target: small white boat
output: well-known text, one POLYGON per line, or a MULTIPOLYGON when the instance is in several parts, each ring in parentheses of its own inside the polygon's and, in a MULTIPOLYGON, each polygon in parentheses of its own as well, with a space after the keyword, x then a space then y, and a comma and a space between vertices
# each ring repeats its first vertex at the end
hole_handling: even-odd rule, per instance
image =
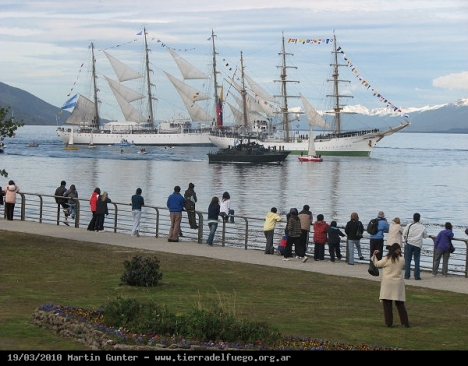
POLYGON ((90 139, 90 141, 88 145, 88 148, 94 148, 97 146, 94 143, 93 136, 93 132, 91 132, 90 139))
POLYGON ((314 132, 312 126, 322 126, 326 125, 326 123, 318 112, 312 106, 305 98, 302 94, 300 96, 305 109, 305 113, 307 117, 309 125, 309 131, 308 154, 304 157, 302 153, 298 158, 300 162, 322 162, 323 160, 320 155, 317 155, 315 147, 314 132))
POLYGON ((123 138, 120 142, 115 144, 115 146, 126 147, 131 147, 136 145, 132 142, 127 141, 129 140, 124 139, 123 138))
POLYGON ((147 154, 146 150, 147 149, 143 148, 139 150, 138 153, 139 154, 147 154))
POLYGON ((65 144, 64 149, 67 150, 78 150, 79 148, 79 147, 74 145, 74 130, 75 129, 71 128, 71 132, 70 134, 69 141, 65 144))

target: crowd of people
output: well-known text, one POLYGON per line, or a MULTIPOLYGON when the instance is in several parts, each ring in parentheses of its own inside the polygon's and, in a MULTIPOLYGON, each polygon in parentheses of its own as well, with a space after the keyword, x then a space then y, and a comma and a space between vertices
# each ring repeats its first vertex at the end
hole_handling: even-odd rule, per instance
MULTIPOLYGON (((378 268, 382 270, 379 300, 383 303, 384 319, 386 327, 393 327, 392 305, 394 301, 403 327, 409 328, 408 315, 405 306, 406 297, 404 280, 411 279, 411 263, 414 262, 413 276, 415 280, 421 280, 420 262, 423 239, 429 237, 426 228, 420 221, 421 217, 420 213, 414 213, 412 222, 402 228, 400 219, 396 216, 389 224, 383 211, 379 211, 376 218, 377 228, 376 232, 370 234, 370 261, 378 268), (387 236, 385 248, 388 252, 384 255, 385 234, 387 236)), ((286 245, 281 253, 284 261, 289 261, 295 257, 304 263, 308 260, 307 253, 309 242, 314 244, 313 253, 314 261, 325 261, 325 246, 328 245, 330 262, 334 263, 342 259, 340 248, 341 239, 346 237, 348 253, 348 265, 354 265, 354 249, 357 249, 358 259, 364 260, 361 249, 360 242, 365 230, 357 212, 352 212, 343 232, 338 227, 337 220, 332 220, 329 225, 322 214, 318 214, 315 221, 309 205, 304 205, 300 212, 295 208, 291 208, 286 216, 284 231, 286 245), (313 238, 309 236, 313 227, 313 238)), ((181 229, 182 213, 186 210, 190 229, 198 229, 196 218, 195 205, 198 200, 193 182, 189 184, 183 196, 179 185, 175 186, 173 192, 168 196, 166 204, 170 214, 170 227, 167 242, 178 242, 182 233, 181 229)), ((208 207, 207 224, 209 228, 206 244, 212 247, 219 222, 235 223, 234 210, 231 206, 230 192, 224 191, 221 197, 213 196, 208 207)), ((432 277, 437 275, 442 260, 441 274, 446 277, 448 273, 448 263, 453 247, 451 242, 454 236, 451 222, 446 222, 443 230, 439 232, 434 242, 434 255, 432 277)), ((109 214, 108 203, 112 202, 106 191, 102 192, 100 188, 96 186, 88 200, 92 217, 87 230, 98 232, 104 231, 105 217, 109 214)), ((55 202, 63 208, 64 216, 63 224, 69 226, 68 218, 75 219, 78 190, 73 183, 67 190, 66 181, 62 181, 55 191, 55 202)), ((275 206, 265 216, 263 229, 266 242, 264 254, 275 254, 274 233, 278 222, 284 221, 275 206)), ((21 188, 11 179, 7 186, 0 190, 0 205, 5 206, 4 212, 6 220, 13 220, 16 197, 21 188)), ((141 188, 137 188, 131 199, 133 222, 131 237, 139 237, 142 209, 145 204, 141 188)), ((468 228, 464 232, 468 236, 468 228)))

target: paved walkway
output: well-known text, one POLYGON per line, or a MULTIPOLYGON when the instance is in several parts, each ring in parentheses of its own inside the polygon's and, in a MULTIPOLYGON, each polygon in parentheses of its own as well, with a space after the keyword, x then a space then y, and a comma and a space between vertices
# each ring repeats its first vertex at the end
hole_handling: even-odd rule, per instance
MULTIPOLYGON (((16 220, 9 221, 0 218, 0 230, 11 231, 90 242, 171 253, 219 259, 230 261, 308 271, 331 275, 353 277, 373 281, 380 281, 380 277, 372 277, 367 272, 367 264, 357 263, 353 266, 349 265, 343 261, 332 262, 316 262, 310 259, 304 264, 299 260, 283 261, 281 256, 273 255, 265 255, 261 250, 247 250, 235 248, 215 246, 211 247, 205 244, 185 241, 168 243, 166 238, 140 237, 135 237, 125 234, 106 232, 101 233, 91 232, 83 228, 78 229, 70 227, 16 220)), ((463 276, 453 275, 445 278, 440 275, 434 277, 428 272, 422 272, 422 281, 405 280, 407 286, 416 286, 468 294, 468 279, 463 276)))

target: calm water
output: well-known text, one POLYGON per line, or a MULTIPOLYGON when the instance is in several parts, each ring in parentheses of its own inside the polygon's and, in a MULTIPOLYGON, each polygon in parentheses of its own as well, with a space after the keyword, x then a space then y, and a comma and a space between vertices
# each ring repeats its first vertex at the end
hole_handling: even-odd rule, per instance
POLYGON ((189 182, 193 182, 199 199, 197 209, 205 212, 213 195, 221 196, 223 191, 229 191, 236 214, 262 218, 273 205, 283 213, 294 207, 301 208, 305 204, 309 204, 314 214, 323 213, 326 221, 337 220, 338 225, 345 225, 352 211, 358 212, 362 221, 366 222, 382 209, 389 219, 399 216, 405 224, 416 211, 421 213, 423 223, 428 225, 429 234, 436 234, 445 221, 452 221, 455 237, 464 237, 464 230, 468 225, 467 210, 468 196, 468 135, 446 134, 421 134, 399 133, 383 139, 368 158, 342 157, 325 157, 323 163, 300 163, 295 156, 289 156, 285 164, 272 166, 221 165, 208 163, 207 152, 216 148, 181 147, 167 150, 162 147, 146 147, 148 155, 138 155, 139 147, 125 148, 122 154, 119 147, 103 146, 92 149, 82 146, 78 151, 66 151, 55 134, 55 126, 26 126, 19 129, 15 138, 5 140, 7 147, 5 154, 0 155, 0 168, 8 170, 9 178, 0 177, 0 185, 4 187, 9 179, 13 179, 24 192, 52 194, 62 179, 76 185, 81 198, 88 198, 95 187, 108 191, 111 199, 117 202, 128 202, 137 187, 141 187, 148 205, 165 206, 167 197, 177 184, 185 191, 189 182), (35 148, 26 146, 31 140, 40 144, 35 148))

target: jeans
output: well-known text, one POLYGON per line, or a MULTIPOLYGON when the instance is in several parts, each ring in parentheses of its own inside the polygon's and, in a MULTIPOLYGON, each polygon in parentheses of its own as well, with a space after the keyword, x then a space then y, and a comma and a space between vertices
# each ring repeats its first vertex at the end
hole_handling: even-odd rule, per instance
POLYGON ((230 223, 234 223, 234 211, 233 209, 229 209, 229 213, 227 216, 226 213, 221 213, 221 215, 223 218, 224 222, 228 222, 228 219, 230 223))
POLYGON ((140 228, 141 214, 142 213, 141 210, 132 210, 132 214, 134 221, 131 234, 132 236, 136 235, 140 228))
POLYGON ((421 248, 417 247, 408 243, 405 246, 405 251, 404 255, 405 261, 405 279, 409 279, 411 274, 411 261, 414 255, 414 278, 416 279, 420 279, 420 262, 421 248))
POLYGON ((207 241, 207 244, 211 246, 213 245, 213 241, 216 230, 217 230, 218 224, 217 222, 210 222, 208 224, 210 231, 207 241))
POLYGON ((69 207, 70 213, 72 219, 75 219, 76 213, 76 204, 74 203, 69 203, 69 207))
POLYGON ((358 257, 361 258, 362 256, 361 248, 360 244, 360 240, 354 240, 348 239, 348 250, 349 254, 348 263, 350 264, 354 264, 354 247, 356 246, 358 253, 358 257))

